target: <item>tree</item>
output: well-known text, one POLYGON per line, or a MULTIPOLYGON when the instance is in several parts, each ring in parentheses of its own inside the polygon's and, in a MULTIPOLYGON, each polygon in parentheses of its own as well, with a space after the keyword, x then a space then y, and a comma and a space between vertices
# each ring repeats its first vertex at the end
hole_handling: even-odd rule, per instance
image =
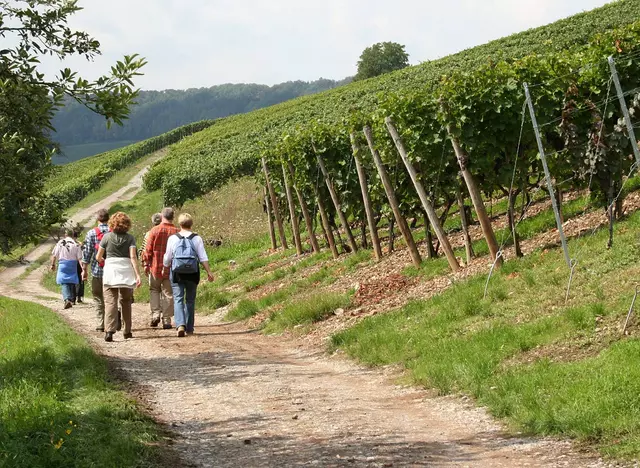
POLYGON ((0 35, 4 47, 0 49, 0 166, 3 170, 0 174, 0 251, 7 252, 14 246, 33 240, 61 216, 43 195, 44 181, 51 167, 51 157, 56 147, 49 136, 53 129, 51 122, 55 110, 61 107, 66 95, 95 112, 104 116, 108 125, 114 122, 120 125, 128 116, 130 107, 138 94, 132 82, 146 62, 136 55, 126 56, 112 67, 109 74, 92 81, 85 80, 68 68, 61 70, 56 77, 48 77, 37 70, 42 56, 53 56, 61 60, 78 54, 89 60, 100 54, 100 43, 86 33, 72 30, 67 26, 68 17, 81 10, 76 0, 0 0, 0 35))
POLYGON ((408 61, 409 57, 405 50, 405 46, 392 42, 381 42, 373 45, 365 49, 361 55, 357 65, 357 72, 354 81, 370 78, 404 68, 410 65, 408 61))

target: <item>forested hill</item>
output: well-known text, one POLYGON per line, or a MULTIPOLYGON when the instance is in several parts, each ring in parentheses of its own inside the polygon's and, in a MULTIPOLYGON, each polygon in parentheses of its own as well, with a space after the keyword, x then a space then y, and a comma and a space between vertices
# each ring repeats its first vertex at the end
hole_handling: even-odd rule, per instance
POLYGON ((280 103, 300 96, 312 94, 331 89, 349 82, 350 78, 338 81, 321 78, 313 82, 295 81, 283 83, 272 86, 253 84, 226 84, 205 88, 182 90, 142 91, 128 121, 121 127, 116 125, 107 130, 104 118, 93 113, 79 104, 70 102, 58 112, 53 121, 57 133, 54 139, 64 146, 95 143, 143 140, 163 133, 185 124, 206 119, 213 119, 246 112, 280 103))

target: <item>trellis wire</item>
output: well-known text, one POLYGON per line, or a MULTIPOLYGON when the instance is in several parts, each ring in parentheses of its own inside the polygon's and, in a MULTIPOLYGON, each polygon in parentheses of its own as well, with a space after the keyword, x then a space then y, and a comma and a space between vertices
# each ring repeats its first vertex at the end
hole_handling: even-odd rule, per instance
POLYGON ((632 302, 623 327, 622 333, 623 337, 625 333, 632 313, 634 309, 634 307, 637 297, 639 293, 639 288, 636 284, 635 291, 635 293, 633 297, 632 302))

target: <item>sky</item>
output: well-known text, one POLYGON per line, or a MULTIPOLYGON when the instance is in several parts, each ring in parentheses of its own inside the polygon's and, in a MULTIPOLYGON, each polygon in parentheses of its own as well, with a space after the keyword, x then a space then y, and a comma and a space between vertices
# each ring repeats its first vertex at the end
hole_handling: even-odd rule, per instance
MULTIPOLYGON (((182 89, 228 83, 258 83, 271 85, 285 81, 300 80, 310 81, 320 78, 341 79, 355 74, 357 61, 363 49, 377 42, 392 41, 405 45, 412 64, 434 59, 517 32, 546 24, 573 14, 604 5, 608 0, 444 0, 209 0, 79 0, 84 10, 71 17, 70 26, 89 33, 100 41, 103 54, 92 63, 79 58, 64 63, 89 80, 107 71, 112 64, 126 54, 139 53, 149 61, 135 84, 143 89, 182 89)), ((40 67, 46 74, 53 74, 62 67, 58 61, 47 60, 40 67)))

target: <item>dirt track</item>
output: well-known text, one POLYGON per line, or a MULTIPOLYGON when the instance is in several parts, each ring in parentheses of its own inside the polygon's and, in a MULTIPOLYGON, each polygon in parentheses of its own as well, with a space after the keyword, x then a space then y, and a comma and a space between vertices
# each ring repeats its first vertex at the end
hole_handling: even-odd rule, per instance
MULTIPOLYGON (((39 284, 43 269, 33 271, 26 279, 15 281, 27 267, 19 266, 0 272, 0 294, 40 303, 57 311, 102 354, 113 364, 121 376, 131 383, 129 388, 159 422, 166 425, 174 435, 171 444, 183 466, 214 467, 354 466, 358 467, 445 466, 509 467, 520 466, 605 466, 601 461, 574 449, 571 443, 563 441, 510 437, 483 411, 464 399, 434 397, 426 391, 398 386, 393 383, 397 374, 394 370, 378 371, 364 369, 338 356, 330 357, 276 337, 266 337, 246 329, 240 324, 223 324, 214 316, 196 318, 196 336, 178 339, 173 331, 149 329, 147 304, 134 304, 134 339, 125 342, 119 333, 113 343, 105 343, 101 334, 93 332, 93 314, 89 305, 80 305, 68 310, 61 310, 61 301, 39 284)), ((74 217, 77 222, 89 218, 97 208, 134 195, 140 185, 140 174, 123 189, 74 217)), ((28 258, 35 259, 52 247, 46 244, 37 248, 28 258)))

